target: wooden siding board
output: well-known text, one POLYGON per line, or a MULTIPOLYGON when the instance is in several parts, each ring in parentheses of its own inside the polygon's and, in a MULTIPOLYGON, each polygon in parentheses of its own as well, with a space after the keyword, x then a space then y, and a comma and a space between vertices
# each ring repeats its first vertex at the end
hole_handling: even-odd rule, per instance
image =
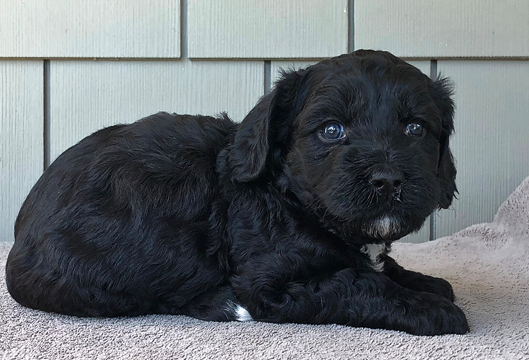
POLYGON ((14 223, 19 210, 28 193, 43 171, 43 130, 43 61, 4 61, 0 60, 0 205, 0 241, 14 241, 14 223))
POLYGON ((94 0, 90 1, 56 0, 2 0, 0 6, 0 57, 19 58, 27 57, 32 58, 174 58, 180 57, 180 1, 166 0, 143 1, 139 0, 94 0))
POLYGON ((402 0, 398 1, 378 0, 355 0, 354 5, 354 44, 357 49, 364 48, 383 49, 391 52, 398 56, 411 57, 443 58, 452 57, 529 57, 529 1, 511 0, 446 0, 442 1, 434 0, 402 0))
POLYGON ((104 127, 119 123, 129 123, 159 111, 194 114, 213 115, 226 111, 230 117, 236 121, 241 121, 263 94, 264 72, 262 62, 193 62, 181 60, 179 61, 51 61, 50 70, 50 158, 54 159, 63 151, 94 131, 104 127))
POLYGON ((188 13, 189 58, 252 58, 263 59, 286 58, 318 58, 338 55, 348 51, 348 15, 347 0, 322 1, 318 0, 234 0, 212 1, 188 0, 188 13))
POLYGON ((502 203, 529 173, 529 162, 526 157, 529 152, 529 87, 529 61, 438 61, 438 70, 446 76, 450 77, 455 84, 455 95, 456 109, 455 122, 456 132, 451 141, 451 147, 457 162, 457 182, 460 194, 450 211, 441 211, 437 220, 437 237, 446 236, 473 224, 492 221, 493 217, 502 203))

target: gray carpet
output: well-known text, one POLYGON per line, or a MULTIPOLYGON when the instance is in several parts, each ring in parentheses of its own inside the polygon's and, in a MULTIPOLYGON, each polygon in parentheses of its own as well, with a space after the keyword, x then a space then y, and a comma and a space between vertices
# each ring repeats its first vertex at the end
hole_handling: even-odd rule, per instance
MULTIPOLYGON (((394 256, 408 268, 443 277, 453 284, 459 304, 467 314, 472 331, 466 335, 450 335, 431 337, 418 337, 399 332, 334 326, 279 325, 253 322, 241 323, 208 323, 181 316, 148 316, 136 318, 102 319, 84 319, 44 313, 23 308, 12 300, 6 290, 3 270, 0 281, 0 359, 247 359, 444 359, 529 359, 529 180, 528 178, 502 206, 492 223, 475 225, 452 236, 424 244, 395 244, 394 256)), ((0 263, 4 264, 12 243, 0 243, 0 263)))

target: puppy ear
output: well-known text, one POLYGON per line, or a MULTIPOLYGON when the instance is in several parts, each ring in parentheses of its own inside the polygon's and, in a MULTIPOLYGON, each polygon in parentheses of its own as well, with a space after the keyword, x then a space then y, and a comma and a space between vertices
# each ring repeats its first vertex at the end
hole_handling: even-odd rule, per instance
POLYGON ((269 147, 269 121, 274 94, 273 92, 261 98, 257 104, 244 119, 235 135, 234 142, 228 157, 232 173, 232 179, 239 182, 247 182, 257 178, 264 168, 269 147))
POLYGON ((439 208, 449 208, 455 195, 458 192, 455 181, 456 175, 456 170, 453 157, 449 147, 449 139, 454 130, 453 118, 454 114, 454 103, 452 99, 453 91, 453 86, 447 78, 439 78, 432 82, 430 86, 431 92, 435 102, 439 110, 442 123, 442 130, 440 140, 440 146, 438 168, 438 178, 440 183, 441 193, 439 208))
POLYGON ((236 133, 229 155, 229 163, 231 168, 233 180, 239 182, 248 182, 258 179, 265 171, 267 166, 276 167, 281 160, 281 154, 285 151, 288 144, 290 125, 297 115, 301 111, 303 99, 306 93, 306 88, 303 84, 303 80, 306 70, 282 72, 282 76, 271 93, 261 98, 257 104, 243 120, 236 133))

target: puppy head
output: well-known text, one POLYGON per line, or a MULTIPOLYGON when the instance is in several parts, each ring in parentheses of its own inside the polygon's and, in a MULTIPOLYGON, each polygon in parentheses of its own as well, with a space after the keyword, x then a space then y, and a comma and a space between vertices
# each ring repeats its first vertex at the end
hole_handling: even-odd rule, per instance
POLYGON ((316 216, 326 228, 351 241, 356 238, 383 240, 394 240, 420 228, 427 216, 437 208, 449 208, 456 191, 454 162, 449 147, 449 138, 453 130, 454 105, 451 99, 451 89, 446 79, 431 80, 414 67, 386 52, 372 51, 357 51, 353 53, 326 60, 302 70, 283 73, 274 90, 262 99, 243 121, 236 135, 229 157, 233 180, 237 182, 250 182, 264 179, 275 182, 287 196, 295 198, 303 209, 316 216))

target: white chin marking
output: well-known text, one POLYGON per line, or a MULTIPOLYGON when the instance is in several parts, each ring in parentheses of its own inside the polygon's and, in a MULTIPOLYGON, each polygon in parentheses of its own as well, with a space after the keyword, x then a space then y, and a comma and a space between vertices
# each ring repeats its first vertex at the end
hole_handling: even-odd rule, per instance
POLYGON ((395 218, 391 216, 385 216, 363 225, 363 231, 369 236, 375 238, 381 238, 383 239, 395 234, 399 233, 401 229, 399 222, 395 218))
POLYGON ((384 263, 380 256, 382 254, 386 252, 386 248, 385 244, 367 244, 361 247, 361 251, 369 256, 371 263, 371 267, 376 271, 381 273, 384 269, 384 263))

